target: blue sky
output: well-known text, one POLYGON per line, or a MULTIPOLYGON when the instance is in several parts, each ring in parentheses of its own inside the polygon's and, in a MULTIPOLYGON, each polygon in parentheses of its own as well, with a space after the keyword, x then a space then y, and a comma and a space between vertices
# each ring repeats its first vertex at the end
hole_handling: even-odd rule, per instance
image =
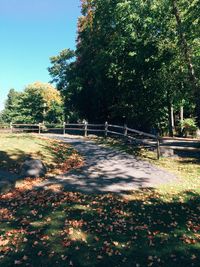
POLYGON ((26 85, 36 81, 49 82, 50 78, 48 74, 47 67, 50 65, 49 60, 49 56, 57 55, 60 50, 67 48, 75 48, 75 44, 77 27, 77 19, 80 14, 80 0, 0 0, 0 110, 2 109, 8 92, 10 88, 14 88, 17 90, 23 90, 26 85))

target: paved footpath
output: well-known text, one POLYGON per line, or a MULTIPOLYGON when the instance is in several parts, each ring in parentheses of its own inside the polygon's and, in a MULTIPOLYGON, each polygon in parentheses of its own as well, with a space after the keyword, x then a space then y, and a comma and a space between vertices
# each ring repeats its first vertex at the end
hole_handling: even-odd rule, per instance
POLYGON ((86 193, 105 193, 110 192, 121 193, 144 187, 155 187, 161 184, 164 184, 172 182, 178 182, 177 176, 160 169, 145 161, 137 159, 137 158, 131 155, 98 145, 95 142, 86 140, 82 138, 70 138, 58 136, 56 138, 72 145, 85 159, 85 166, 79 169, 71 171, 66 174, 51 178, 41 185, 46 186, 57 184, 64 186, 66 190, 79 191, 86 193))

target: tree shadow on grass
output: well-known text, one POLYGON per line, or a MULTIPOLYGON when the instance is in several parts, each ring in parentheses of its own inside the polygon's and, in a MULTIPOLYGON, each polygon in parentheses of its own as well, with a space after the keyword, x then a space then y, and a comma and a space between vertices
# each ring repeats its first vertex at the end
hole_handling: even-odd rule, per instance
POLYGON ((147 141, 145 144, 145 140, 135 139, 131 140, 127 138, 125 138, 113 136, 114 137, 108 138, 106 139, 105 137, 99 138, 96 140, 95 141, 100 145, 107 145, 107 146, 122 152, 126 152, 127 154, 135 156, 140 158, 144 158, 152 160, 157 160, 156 147, 156 142, 154 141, 146 140, 147 141), (146 153, 143 152, 145 151, 146 153))
MULTIPOLYGON (((20 174, 21 166, 25 160, 35 158, 43 160, 43 155, 38 152, 37 155, 32 153, 27 153, 22 150, 18 149, 14 149, 12 152, 11 150, 8 152, 4 151, 0 151, 0 193, 2 193, 9 190, 10 189, 15 187, 17 181, 19 180, 23 180, 23 178, 20 174)), ((45 164, 48 168, 52 167, 50 166, 52 165, 45 164)))
POLYGON ((112 194, 102 195, 74 193, 70 192, 54 192, 50 190, 29 190, 13 192, 0 198, 1 212, 1 240, 9 240, 8 244, 1 247, 0 266, 13 267, 16 260, 21 266, 45 267, 54 266, 101 267, 99 266, 112 267, 121 266, 125 267, 140 266, 167 266, 199 266, 200 256, 200 196, 194 192, 187 191, 166 200, 153 189, 146 189, 134 192, 127 198, 112 194), (2 209, 7 210, 8 218, 2 216, 2 209))
POLYGON ((24 153, 24 151, 19 149, 16 149, 12 152, 10 152, 8 153, 4 151, 0 151, 0 169, 6 171, 14 173, 18 173, 20 168, 20 164, 28 157, 31 155, 27 153, 24 153))
POLYGON ((8 153, 4 151, 0 151, 0 193, 2 193, 8 191, 12 188, 14 188, 17 180, 20 179, 19 174, 22 161, 23 162, 27 159, 29 155, 25 153, 24 152, 24 151, 15 149, 12 154, 8 153))

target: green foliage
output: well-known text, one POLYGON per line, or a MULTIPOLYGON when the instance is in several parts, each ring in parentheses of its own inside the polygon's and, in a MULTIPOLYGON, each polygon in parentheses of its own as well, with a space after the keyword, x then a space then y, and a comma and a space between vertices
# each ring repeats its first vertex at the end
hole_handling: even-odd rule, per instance
POLYGON ((1 113, 0 117, 2 122, 8 122, 8 123, 14 120, 14 121, 18 119, 20 117, 20 113, 19 115, 18 110, 20 105, 20 101, 21 93, 14 90, 15 89, 10 89, 10 91, 9 91, 5 105, 5 108, 1 113))
POLYGON ((70 75, 69 76, 70 66, 70 61, 74 58, 75 54, 74 51, 67 49, 65 49, 60 52, 58 56, 54 56, 50 58, 50 59, 52 66, 48 68, 49 71, 53 78, 52 82, 56 83, 57 84, 57 88, 61 91, 65 90, 67 87, 67 81, 70 75))
POLYGON ((183 52, 180 35, 180 26, 188 49, 188 57, 190 56, 197 74, 199 73, 199 50, 200 44, 198 36, 199 30, 195 26, 198 22, 197 12, 194 7, 200 1, 194 0, 189 2, 184 0, 178 2, 178 9, 181 20, 181 25, 177 25, 176 18, 173 9, 172 1, 166 0, 141 1, 107 0, 82 0, 82 15, 79 20, 77 46, 75 53, 69 50, 65 50, 51 60, 52 66, 49 70, 57 87, 65 96, 65 114, 75 113, 91 122, 110 121, 121 123, 125 122, 134 127, 146 130, 157 128, 165 130, 169 120, 171 105, 176 112, 182 103, 185 103, 186 115, 194 116, 197 93, 193 83, 191 82, 187 58, 183 52))
POLYGON ((65 110, 64 115, 66 121, 77 121, 79 118, 78 112, 76 108, 75 109, 76 103, 76 93, 79 89, 79 83, 77 82, 78 78, 76 76, 75 65, 74 60, 75 52, 71 50, 67 49, 65 49, 60 52, 58 56, 54 56, 50 58, 51 63, 51 67, 47 68, 49 72, 52 77, 52 83, 56 83, 57 89, 60 91, 63 98, 65 110))
POLYGON ((55 123, 63 121, 63 104, 62 99, 59 92, 54 87, 49 84, 37 82, 27 86, 23 92, 17 92, 13 89, 10 90, 6 103, 5 108, 2 113, 1 117, 4 122, 11 123, 9 122, 18 123, 39 123, 45 121, 51 123, 55 123))
POLYGON ((45 119, 47 122, 54 123, 62 123, 64 120, 64 118, 63 105, 62 105, 59 103, 55 101, 52 101, 49 109, 47 114, 46 115, 45 119))
POLYGON ((180 124, 180 128, 181 127, 185 136, 187 137, 188 134, 195 135, 197 130, 198 130, 198 129, 195 119, 191 118, 186 118, 188 119, 184 119, 180 124))

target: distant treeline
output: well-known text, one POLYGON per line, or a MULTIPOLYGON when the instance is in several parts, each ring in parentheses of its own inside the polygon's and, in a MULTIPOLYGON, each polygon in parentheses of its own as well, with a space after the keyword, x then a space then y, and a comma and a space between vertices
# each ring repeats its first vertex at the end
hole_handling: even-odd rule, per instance
POLYGON ((55 89, 51 84, 37 82, 27 86, 24 91, 18 92, 12 88, 8 94, 4 109, 0 115, 0 123, 40 123, 44 122, 55 123, 61 123, 64 119, 63 104, 61 96, 59 91, 55 89))

